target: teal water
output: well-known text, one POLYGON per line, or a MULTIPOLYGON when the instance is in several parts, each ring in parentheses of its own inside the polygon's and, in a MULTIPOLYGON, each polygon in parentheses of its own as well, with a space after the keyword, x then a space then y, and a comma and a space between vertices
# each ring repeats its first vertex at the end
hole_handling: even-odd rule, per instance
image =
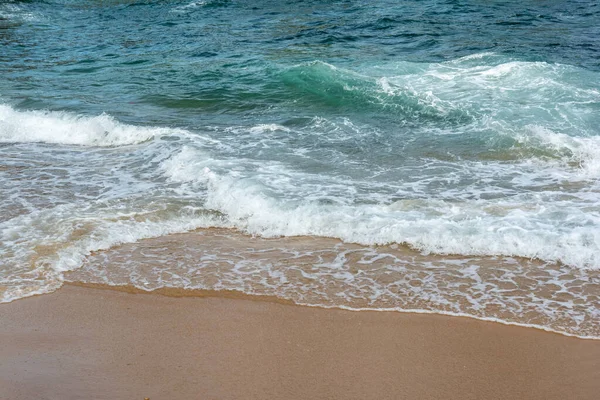
MULTIPOLYGON (((268 285, 272 294, 314 305, 360 308, 440 311, 531 325, 586 337, 600 337, 600 5, 591 1, 374 1, 234 1, 34 0, 0 2, 0 295, 4 302, 58 288, 66 273, 90 264, 90 254, 149 239, 216 226, 260 238, 310 237, 339 240, 338 246, 358 246, 369 254, 381 245, 405 248, 430 283, 418 290, 418 301, 406 305, 403 289, 386 281, 393 274, 410 275, 405 257, 392 251, 352 261, 338 255, 339 264, 314 260, 278 268, 276 260, 254 262, 255 272, 299 270, 335 286, 337 291, 308 301, 288 290, 302 285, 290 275, 268 285), (463 283, 452 287, 452 271, 459 271, 463 283), (500 280, 523 290, 501 289, 500 280), (391 296, 383 307, 379 302, 382 293, 391 296)), ((265 281, 243 281, 250 274, 234 268, 219 285, 176 278, 202 273, 201 254, 189 251, 186 262, 175 265, 160 285, 256 291, 265 281)), ((229 250, 220 255, 233 265, 244 256, 229 250)), ((130 284, 137 284, 142 273, 130 263, 130 284)), ((93 272, 112 285, 99 260, 93 272)))

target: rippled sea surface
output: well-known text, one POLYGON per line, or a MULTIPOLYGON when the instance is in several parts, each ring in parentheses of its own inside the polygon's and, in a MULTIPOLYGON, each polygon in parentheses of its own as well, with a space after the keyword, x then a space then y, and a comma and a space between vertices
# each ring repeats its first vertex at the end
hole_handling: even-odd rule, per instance
POLYGON ((600 338, 600 5, 592 1, 301 1, 83 0, 9 1, 0 1, 0 300, 5 302, 58 289, 65 280, 138 287, 230 290, 280 297, 297 303, 323 307, 445 313, 531 326, 587 338, 600 338))

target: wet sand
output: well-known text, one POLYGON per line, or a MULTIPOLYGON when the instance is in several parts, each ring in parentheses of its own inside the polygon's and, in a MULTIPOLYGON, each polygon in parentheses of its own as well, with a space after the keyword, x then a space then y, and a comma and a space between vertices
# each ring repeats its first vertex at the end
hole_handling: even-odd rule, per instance
POLYGON ((112 290, 66 285, 57 292, 0 305, 0 399, 152 399, 574 399, 597 399, 600 392, 600 341, 583 340, 537 330, 453 317, 382 312, 356 312, 303 307, 246 297, 177 297, 154 294, 135 294, 112 290))

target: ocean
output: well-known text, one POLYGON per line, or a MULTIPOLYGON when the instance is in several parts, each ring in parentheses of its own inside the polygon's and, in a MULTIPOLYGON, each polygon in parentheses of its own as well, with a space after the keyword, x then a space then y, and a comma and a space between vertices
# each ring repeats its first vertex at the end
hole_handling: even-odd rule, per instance
POLYGON ((65 281, 153 289, 225 290, 274 297, 304 305, 350 309, 451 314, 527 326, 585 338, 600 339, 600 3, 592 1, 473 1, 429 0, 418 1, 130 0, 0 0, 0 302, 56 291, 65 281))

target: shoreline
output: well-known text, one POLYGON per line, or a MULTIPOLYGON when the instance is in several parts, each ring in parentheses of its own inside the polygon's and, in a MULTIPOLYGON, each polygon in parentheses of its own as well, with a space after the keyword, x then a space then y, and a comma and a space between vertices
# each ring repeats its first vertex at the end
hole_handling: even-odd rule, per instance
POLYGON ((594 399, 600 389, 600 341, 584 340, 539 330, 471 319, 428 314, 359 312, 293 305, 247 295, 228 297, 170 297, 150 292, 138 294, 67 284, 56 292, 0 305, 0 398, 23 399, 40 397, 54 399, 97 398, 242 399, 360 398, 529 399, 594 399))
MULTIPOLYGON (((473 315, 442 311, 421 309, 419 310, 394 308, 396 309, 352 308, 341 305, 337 306, 329 306, 298 303, 291 300, 269 295, 257 294, 250 294, 235 290, 218 290, 174 288, 163 288, 148 290, 141 289, 132 285, 113 285, 72 281, 65 281, 63 285, 102 290, 112 290, 132 294, 155 295, 178 298, 182 297, 201 298, 208 298, 212 297, 253 301, 262 301, 294 306, 331 310, 340 310, 352 312, 372 312, 395 313, 423 315, 439 315, 444 317, 473 319, 479 321, 542 331, 547 333, 584 340, 600 341, 600 336, 582 336, 559 331, 544 326, 531 324, 507 321, 491 317, 481 317, 473 315)), ((34 296, 42 296, 46 294, 37 294, 34 296)))
POLYGON ((159 290, 166 295, 205 295, 216 289, 214 294, 221 295, 224 291, 237 297, 240 291, 255 296, 267 296, 305 306, 363 311, 367 310, 427 313, 466 317, 538 329, 586 339, 600 339, 599 321, 592 306, 599 282, 597 273, 577 274, 568 267, 510 258, 441 256, 419 253, 404 247, 385 246, 373 248, 326 238, 313 237, 258 238, 227 229, 216 228, 158 237, 116 247, 90 255, 79 268, 65 274, 66 281, 139 288, 143 291, 159 290))
POLYGON ((332 306, 298 303, 292 300, 264 294, 251 294, 236 290, 226 289, 217 290, 211 289, 193 289, 164 287, 156 289, 145 290, 132 285, 115 285, 87 282, 65 280, 59 288, 52 292, 38 293, 0 304, 0 308, 4 304, 9 304, 30 298, 49 295, 61 290, 65 286, 102 290, 141 295, 152 295, 176 298, 220 298, 273 303, 294 306, 330 310, 338 310, 352 312, 361 312, 395 313, 421 315, 436 315, 453 318, 465 318, 488 323, 496 323, 502 325, 536 330, 561 336, 583 340, 600 341, 600 336, 584 336, 556 330, 542 325, 531 324, 508 321, 492 317, 483 317, 462 313, 457 313, 440 310, 412 309, 393 308, 389 309, 363 308, 353 308, 342 305, 332 306))

